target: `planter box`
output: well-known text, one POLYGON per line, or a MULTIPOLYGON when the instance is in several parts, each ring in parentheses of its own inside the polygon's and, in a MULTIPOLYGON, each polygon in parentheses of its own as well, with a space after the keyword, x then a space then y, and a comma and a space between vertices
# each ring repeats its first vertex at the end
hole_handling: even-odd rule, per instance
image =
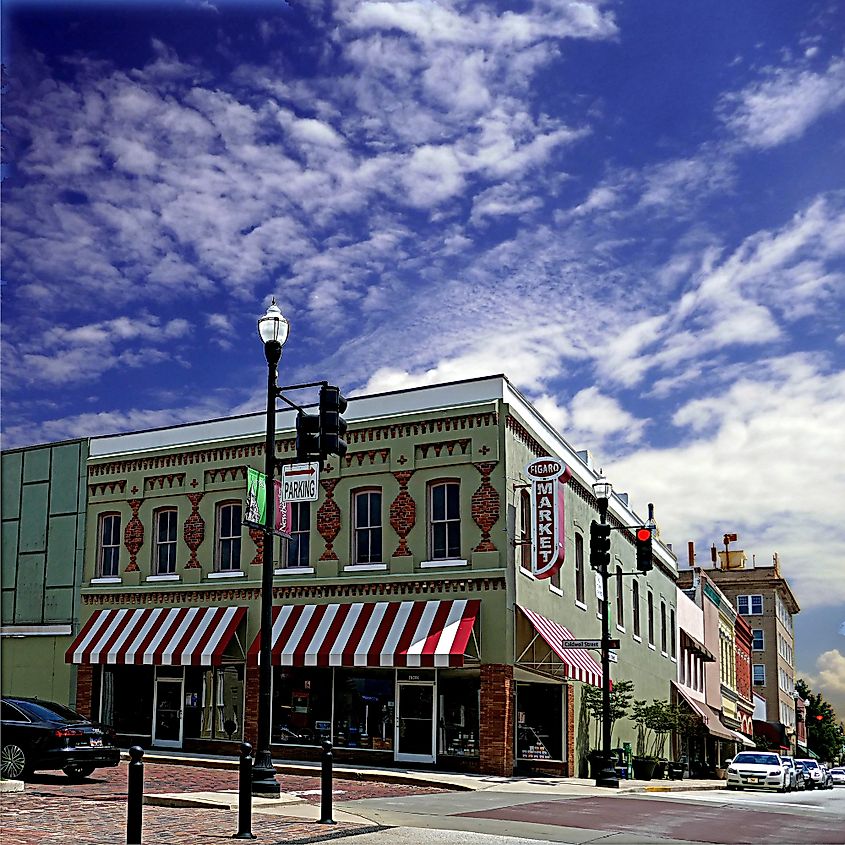
POLYGON ((634 757, 632 762, 634 775, 634 779, 641 780, 650 781, 654 775, 654 771, 658 761, 653 759, 634 757))

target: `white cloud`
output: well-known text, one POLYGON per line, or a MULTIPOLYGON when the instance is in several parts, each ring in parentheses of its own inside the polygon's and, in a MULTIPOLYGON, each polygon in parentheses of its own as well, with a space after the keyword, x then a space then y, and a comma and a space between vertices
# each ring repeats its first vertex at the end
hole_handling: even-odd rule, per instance
POLYGON ((747 145, 760 148, 773 147, 798 138, 815 122, 828 113, 837 109, 845 103, 845 59, 833 59, 824 72, 818 73, 798 67, 769 69, 763 81, 752 83, 740 92, 724 97, 720 105, 720 114, 727 125, 747 145))
POLYGON ((845 719, 845 655, 837 649, 831 649, 820 654, 817 659, 814 672, 804 674, 804 678, 812 692, 821 694, 833 707, 840 721, 845 719))

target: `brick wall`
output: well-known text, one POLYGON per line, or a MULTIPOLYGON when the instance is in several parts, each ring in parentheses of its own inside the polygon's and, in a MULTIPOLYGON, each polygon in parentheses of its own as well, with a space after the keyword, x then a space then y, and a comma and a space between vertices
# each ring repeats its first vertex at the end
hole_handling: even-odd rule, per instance
POLYGON ((574 691, 572 685, 564 685, 564 691, 566 703, 566 746, 567 752, 565 776, 574 777, 578 775, 575 763, 575 724, 574 691))
POLYGON ((94 687, 94 666, 87 664, 78 665, 77 672, 76 703, 75 709, 81 714, 89 718, 92 716, 92 706, 94 687))
POLYGON ((259 666, 246 666, 244 717, 244 740, 252 743, 253 747, 257 748, 258 724, 259 680, 259 666))
POLYGON ((514 746, 513 723, 514 718, 513 703, 514 683, 512 666, 500 664, 482 664, 481 669, 480 757, 480 769, 482 773, 503 776, 512 776, 514 760, 513 752, 514 746))

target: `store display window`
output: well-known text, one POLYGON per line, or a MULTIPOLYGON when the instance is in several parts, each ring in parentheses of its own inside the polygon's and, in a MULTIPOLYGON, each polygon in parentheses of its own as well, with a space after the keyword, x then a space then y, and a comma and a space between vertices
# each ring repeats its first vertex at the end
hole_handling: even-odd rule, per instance
POLYGON ((516 740, 516 757, 522 760, 536 760, 559 761, 563 759, 563 728, 562 687, 557 685, 534 683, 518 683, 517 687, 516 740))
POLYGON ((319 745, 322 741, 331 739, 332 698, 332 670, 294 667, 275 667, 273 679, 272 732, 271 739, 272 743, 307 745, 319 745))
POLYGON ((479 757, 479 749, 480 678, 451 677, 441 672, 438 681, 439 720, 438 725, 438 754, 448 756, 479 757))
POLYGON ((334 746, 341 747, 392 750, 394 734, 394 672, 390 670, 369 670, 365 673, 358 670, 335 669, 334 746))
POLYGON ((111 727, 119 734, 147 737, 152 737, 153 700, 154 686, 154 671, 152 666, 104 666, 102 674, 101 701, 99 721, 111 727))
POLYGON ((243 738, 244 672, 243 664, 220 667, 187 667, 185 676, 184 737, 196 738, 238 741, 243 738))

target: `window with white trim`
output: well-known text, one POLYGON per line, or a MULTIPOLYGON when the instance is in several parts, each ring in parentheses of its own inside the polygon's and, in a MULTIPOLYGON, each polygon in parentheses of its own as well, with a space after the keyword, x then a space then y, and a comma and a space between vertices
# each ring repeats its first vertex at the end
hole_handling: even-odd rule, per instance
POLYGON ((738 613, 742 615, 759 615, 763 613, 763 595, 741 595, 736 597, 736 604, 738 613))
POLYGON ((585 599, 584 566, 584 543, 582 534, 576 532, 574 540, 575 550, 575 563, 574 567, 575 589, 575 597, 576 601, 583 604, 585 599))
POLYGON ((178 516, 176 508, 161 508, 155 512, 155 549, 154 553, 155 567, 155 574, 160 575, 174 574, 176 570, 177 536, 177 522, 178 516))
POLYGON ((676 642, 676 619, 675 608, 671 606, 670 611, 670 655, 672 659, 676 659, 677 655, 676 642))
POLYGON ((760 651, 764 650, 764 631, 761 629, 752 629, 752 650, 756 651, 760 651))
POLYGON ((621 566, 616 566, 616 624, 620 627, 624 628, 625 621, 624 614, 623 576, 621 566))
POLYGON ((666 606, 665 602, 661 600, 660 605, 660 633, 661 653, 665 655, 667 652, 667 623, 666 606))
POLYGON ((429 540, 430 556, 432 560, 441 560, 456 559, 460 557, 460 487, 458 481, 443 481, 432 483, 429 488, 429 540))
POLYGON ((520 543, 518 557, 521 567, 527 570, 531 570, 531 497, 528 489, 521 489, 520 494, 520 543))
POLYGON ((648 590, 647 597, 647 624, 648 644, 654 647, 654 606, 653 593, 648 590))
POLYGON ((765 686, 766 682, 766 673, 764 664, 752 664, 752 681, 754 686, 765 686))
POLYGON ((308 567, 310 563, 310 502, 291 502, 291 539, 287 541, 286 567, 290 568, 308 567))
POLYGON ((382 546, 382 491, 378 489, 367 489, 354 492, 353 499, 354 525, 353 530, 353 564, 381 563, 383 559, 382 546))
POLYGON ((216 524, 216 570, 223 572, 240 570, 241 562, 241 550, 242 508, 241 501, 235 502, 225 502, 217 505, 216 524))
POLYGON ((117 513, 104 513, 99 516, 98 546, 98 564, 97 568, 99 577, 119 577, 119 561, 121 538, 121 515, 117 513))
POLYGON ((633 635, 637 637, 641 637, 640 615, 640 590, 638 580, 633 580, 632 587, 632 613, 633 635))

